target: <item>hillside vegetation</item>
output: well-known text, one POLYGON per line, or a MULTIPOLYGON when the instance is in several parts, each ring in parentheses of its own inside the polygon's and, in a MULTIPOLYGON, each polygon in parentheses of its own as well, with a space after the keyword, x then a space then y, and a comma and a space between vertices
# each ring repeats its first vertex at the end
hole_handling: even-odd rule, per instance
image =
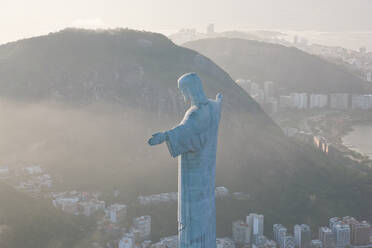
POLYGON ((250 79, 259 83, 267 81, 273 81, 278 83, 278 87, 290 92, 327 93, 365 93, 372 92, 371 85, 350 73, 343 67, 326 61, 316 56, 308 54, 296 48, 262 42, 243 39, 215 38, 217 39, 206 39, 194 41, 183 44, 183 46, 197 51, 211 59, 225 70, 235 79, 241 78, 246 79, 250 79))

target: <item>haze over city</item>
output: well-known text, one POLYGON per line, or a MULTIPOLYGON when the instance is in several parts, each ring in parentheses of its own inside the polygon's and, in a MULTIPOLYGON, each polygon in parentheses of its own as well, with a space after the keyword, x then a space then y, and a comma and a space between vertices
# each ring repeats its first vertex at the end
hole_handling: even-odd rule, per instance
POLYGON ((146 0, 32 0, 0 0, 0 167, 0 248, 372 248, 372 1, 368 0, 146 0))
POLYGON ((177 31, 182 28, 195 28, 203 32, 207 24, 214 23, 218 31, 235 30, 255 30, 260 29, 285 31, 291 34, 298 34, 309 39, 309 41, 326 45, 339 46, 355 49, 363 46, 372 49, 372 24, 370 17, 372 2, 368 0, 316 0, 312 1, 300 0, 233 0, 228 2, 220 0, 206 0, 202 1, 192 0, 161 0, 157 1, 143 0, 136 1, 104 0, 57 1, 39 0, 34 1, 10 0, 3 0, 1 4, 0 27, 2 31, 0 38, 0 43, 4 43, 27 37, 42 35, 69 27, 100 28, 112 28, 123 27, 158 32, 168 35, 177 31))

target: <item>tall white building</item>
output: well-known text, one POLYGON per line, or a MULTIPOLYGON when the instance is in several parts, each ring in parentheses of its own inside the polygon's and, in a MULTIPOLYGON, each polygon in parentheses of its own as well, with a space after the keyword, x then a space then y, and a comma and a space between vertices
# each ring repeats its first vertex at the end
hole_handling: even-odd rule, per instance
POLYGON ((119 242, 118 248, 135 248, 135 240, 133 236, 134 235, 130 233, 126 233, 119 242))
MULTIPOLYGON (((322 247, 325 248, 335 248, 336 243, 336 239, 335 235, 331 229, 327 227, 320 227, 319 230, 319 239, 322 243, 322 247)), ((330 225, 334 225, 333 221, 332 219, 332 223, 330 219, 330 225)))
POLYGON ((283 239, 283 247, 281 248, 295 248, 295 242, 294 237, 289 235, 290 236, 285 236, 283 239))
POLYGON ((358 109, 363 110, 367 110, 372 108, 372 95, 352 95, 351 103, 351 107, 353 110, 358 109))
POLYGON ((356 221, 358 222, 352 224, 351 227, 351 244, 354 246, 365 246, 372 243, 370 238, 372 233, 371 226, 368 222, 364 221, 360 222, 356 221))
POLYGON ((215 33, 215 29, 214 24, 209 24, 207 27, 206 33, 209 34, 214 34, 215 33))
POLYGON ((271 100, 275 95, 275 87, 274 82, 270 81, 266 81, 265 83, 264 81, 264 90, 265 98, 265 102, 267 102, 271 101, 271 100))
POLYGON ((333 227, 336 238, 336 248, 344 248, 350 245, 351 235, 351 231, 350 226, 344 223, 338 223, 333 226, 333 227))
POLYGON ((311 244, 311 231, 309 226, 305 224, 301 224, 303 225, 296 225, 294 226, 294 230, 295 246, 298 248, 310 248, 311 244))
POLYGON ((287 235, 287 230, 283 225, 279 224, 274 224, 273 228, 274 234, 274 238, 276 242, 277 242, 280 248, 284 248, 284 240, 287 235))
POLYGON ((333 109, 343 110, 347 110, 349 106, 349 94, 339 93, 335 93, 337 94, 330 94, 330 108, 333 109))
POLYGON ((278 242, 279 238, 279 231, 282 227, 283 228, 285 227, 281 224, 274 224, 273 226, 273 230, 274 240, 278 242))
POLYGON ((328 96, 324 94, 310 94, 309 101, 309 107, 310 109, 319 108, 323 108, 327 107, 328 103, 328 96))
POLYGON ((105 211, 106 216, 110 219, 111 223, 117 223, 124 219, 126 219, 125 218, 127 214, 127 206, 123 204, 117 204, 117 203, 108 207, 105 211))
POLYGON ((366 76, 366 80, 369 82, 372 82, 372 72, 367 72, 366 76))
POLYGON ((249 225, 245 222, 241 220, 240 220, 233 222, 232 233, 232 235, 234 242, 241 244, 250 244, 251 242, 251 226, 249 225))
POLYGON ((264 233, 264 216, 259 214, 251 213, 250 215, 246 217, 246 223, 250 226, 252 227, 252 235, 263 235, 264 233))
POLYGON ((290 95, 292 98, 294 108, 299 109, 307 109, 308 107, 308 97, 307 93, 291 93, 291 95, 290 95))
POLYGON ((151 217, 149 216, 140 216, 142 217, 134 218, 133 221, 133 227, 138 231, 139 235, 139 240, 144 240, 149 238, 151 234, 151 217))

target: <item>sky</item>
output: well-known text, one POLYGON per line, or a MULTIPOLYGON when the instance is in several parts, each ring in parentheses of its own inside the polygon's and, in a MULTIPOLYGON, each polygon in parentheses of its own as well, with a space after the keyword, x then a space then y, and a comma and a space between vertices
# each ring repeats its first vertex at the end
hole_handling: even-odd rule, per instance
POLYGON ((0 44, 28 37, 54 32, 67 27, 102 28, 109 28, 124 27, 165 33, 169 34, 183 28, 195 28, 203 32, 208 23, 214 23, 217 31, 262 29, 325 32, 368 32, 372 33, 372 0, 57 0, 0 0, 0 44))

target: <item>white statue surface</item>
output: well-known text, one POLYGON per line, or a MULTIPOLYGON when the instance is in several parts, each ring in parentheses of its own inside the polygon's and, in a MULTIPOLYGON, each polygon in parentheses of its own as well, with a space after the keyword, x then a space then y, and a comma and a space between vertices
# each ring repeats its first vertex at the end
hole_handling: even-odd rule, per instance
POLYGON ((216 220, 215 197, 215 174, 218 130, 221 113, 222 95, 218 93, 215 100, 207 99, 202 88, 202 82, 196 73, 187 73, 179 78, 178 83, 178 87, 186 101, 190 101, 191 105, 180 124, 168 131, 156 133, 147 141, 151 145, 156 145, 166 142, 169 151, 172 157, 178 157, 178 226, 179 248, 216 248, 216 220))

